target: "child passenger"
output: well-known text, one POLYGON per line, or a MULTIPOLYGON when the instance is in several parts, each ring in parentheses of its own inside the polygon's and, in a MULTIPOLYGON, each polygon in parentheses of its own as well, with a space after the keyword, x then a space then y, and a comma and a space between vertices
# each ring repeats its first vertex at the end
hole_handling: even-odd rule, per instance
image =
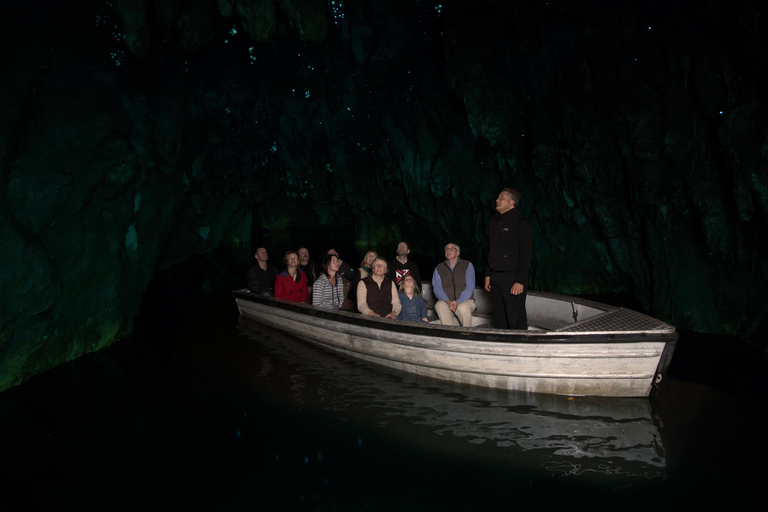
POLYGON ((426 303, 420 294, 420 289, 413 276, 407 275, 400 284, 398 296, 403 307, 397 317, 398 320, 424 322, 428 322, 428 315, 426 303))

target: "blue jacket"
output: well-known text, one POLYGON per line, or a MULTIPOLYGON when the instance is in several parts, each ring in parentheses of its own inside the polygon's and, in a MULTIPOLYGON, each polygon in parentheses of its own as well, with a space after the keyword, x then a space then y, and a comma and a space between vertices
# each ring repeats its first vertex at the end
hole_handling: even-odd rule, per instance
POLYGON ((397 317, 398 320, 411 321, 416 321, 423 322, 422 318, 427 318, 428 316, 427 306, 423 298, 418 294, 414 294, 413 298, 409 299, 405 291, 398 294, 402 307, 400 312, 397 317))

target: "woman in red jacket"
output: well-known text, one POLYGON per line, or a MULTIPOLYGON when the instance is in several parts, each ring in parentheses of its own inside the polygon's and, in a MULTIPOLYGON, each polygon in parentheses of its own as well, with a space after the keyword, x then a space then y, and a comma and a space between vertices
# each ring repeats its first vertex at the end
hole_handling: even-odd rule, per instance
POLYGON ((304 273, 298 268, 299 262, 299 258, 296 251, 289 251, 285 253, 283 261, 287 268, 276 276, 275 285, 274 289, 276 298, 286 299, 297 302, 307 302, 308 298, 308 292, 307 279, 304 273))

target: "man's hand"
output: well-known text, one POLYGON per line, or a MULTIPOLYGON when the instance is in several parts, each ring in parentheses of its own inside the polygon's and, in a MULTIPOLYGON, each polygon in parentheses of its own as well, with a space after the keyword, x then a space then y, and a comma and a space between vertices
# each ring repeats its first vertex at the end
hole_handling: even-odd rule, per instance
POLYGON ((489 292, 491 291, 490 278, 491 277, 485 277, 484 280, 484 286, 485 290, 489 292))
POLYGON ((391 312, 384 318, 395 319, 397 318, 397 316, 394 312, 391 312))
POLYGON ((522 294, 524 290, 524 286, 521 284, 516 282, 513 285, 510 293, 513 295, 518 295, 522 294))
POLYGON ((447 303, 451 312, 455 313, 457 309, 458 303, 457 301, 448 301, 448 303, 447 303))

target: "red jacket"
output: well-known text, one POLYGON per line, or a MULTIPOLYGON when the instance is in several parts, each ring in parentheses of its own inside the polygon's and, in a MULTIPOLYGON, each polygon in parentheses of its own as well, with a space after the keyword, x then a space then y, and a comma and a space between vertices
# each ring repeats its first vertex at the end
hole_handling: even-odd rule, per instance
POLYGON ((308 288, 306 275, 298 268, 299 278, 298 284, 288 273, 287 269, 276 276, 274 289, 275 297, 289 300, 297 302, 307 302, 308 298, 308 288))

